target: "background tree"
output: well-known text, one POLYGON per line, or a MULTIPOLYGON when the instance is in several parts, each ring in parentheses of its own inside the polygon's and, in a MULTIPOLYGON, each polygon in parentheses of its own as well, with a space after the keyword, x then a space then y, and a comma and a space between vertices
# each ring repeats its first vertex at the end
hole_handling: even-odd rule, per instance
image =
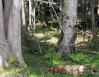
POLYGON ((63 51, 68 53, 72 53, 70 52, 74 51, 75 45, 74 29, 75 21, 76 23, 77 13, 77 2, 79 1, 75 0, 76 1, 72 0, 64 0, 63 5, 64 14, 62 18, 63 18, 62 21, 62 26, 61 24, 62 28, 62 36, 61 34, 62 37, 59 42, 59 51, 63 51))

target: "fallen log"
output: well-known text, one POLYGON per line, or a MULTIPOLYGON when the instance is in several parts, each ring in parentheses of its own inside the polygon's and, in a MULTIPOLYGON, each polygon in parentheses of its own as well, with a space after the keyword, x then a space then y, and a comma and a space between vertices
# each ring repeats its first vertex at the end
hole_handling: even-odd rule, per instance
POLYGON ((68 73, 78 74, 82 74, 84 72, 85 68, 85 66, 83 65, 59 65, 61 66, 57 66, 50 69, 55 73, 63 72, 68 73))
POLYGON ((49 69, 52 73, 71 73, 75 75, 81 75, 85 72, 89 72, 92 73, 93 72, 93 68, 91 66, 87 65, 58 65, 60 66, 52 67, 49 69))

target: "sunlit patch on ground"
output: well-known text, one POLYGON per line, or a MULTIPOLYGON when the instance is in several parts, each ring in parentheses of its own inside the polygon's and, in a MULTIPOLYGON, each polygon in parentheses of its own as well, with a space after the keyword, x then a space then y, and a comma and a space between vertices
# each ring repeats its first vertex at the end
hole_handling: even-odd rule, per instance
POLYGON ((39 29, 36 34, 35 32, 35 37, 41 42, 46 42, 50 44, 57 44, 59 37, 58 39, 60 31, 55 28, 50 28, 49 30, 45 31, 40 31, 39 33, 39 29))
POLYGON ((78 35, 77 36, 75 42, 76 47, 83 46, 85 46, 87 42, 90 42, 88 41, 92 40, 92 33, 86 31, 84 34, 81 34, 81 33, 78 35))

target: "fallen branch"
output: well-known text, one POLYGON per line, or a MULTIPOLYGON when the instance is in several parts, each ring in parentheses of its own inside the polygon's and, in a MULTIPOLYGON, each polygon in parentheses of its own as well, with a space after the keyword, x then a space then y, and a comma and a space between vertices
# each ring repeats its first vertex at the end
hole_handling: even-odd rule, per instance
POLYGON ((80 51, 84 51, 94 54, 99 55, 99 52, 89 50, 81 49, 75 49, 80 51))
POLYGON ((62 69, 63 67, 64 71, 64 72, 69 73, 78 74, 82 74, 84 72, 85 66, 83 65, 62 65, 58 67, 58 69, 62 69))
POLYGON ((76 75, 81 75, 85 72, 88 71, 92 73, 93 72, 93 68, 90 67, 92 66, 84 65, 58 65, 60 66, 53 67, 48 70, 52 71, 54 73, 63 73, 61 72, 66 73, 72 73, 76 75))

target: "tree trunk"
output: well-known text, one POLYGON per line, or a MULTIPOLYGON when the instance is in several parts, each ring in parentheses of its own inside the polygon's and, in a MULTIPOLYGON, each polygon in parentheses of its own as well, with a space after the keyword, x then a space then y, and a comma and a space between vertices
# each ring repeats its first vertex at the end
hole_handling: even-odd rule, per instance
POLYGON ((92 28, 93 40, 93 42, 95 42, 96 34, 96 30, 95 17, 94 9, 95 7, 95 1, 93 0, 91 0, 91 16, 92 28))
POLYGON ((0 67, 3 68, 5 67, 7 63, 6 60, 8 56, 15 56, 18 62, 23 65, 24 64, 25 64, 22 57, 21 50, 21 18, 20 7, 21 9, 20 2, 21 4, 20 0, 4 0, 4 2, 5 4, 3 9, 2 4, 2 0, 0 2, 0 67))
POLYGON ((6 59, 8 51, 8 47, 7 42, 5 38, 4 28, 3 17, 3 6, 2 8, 3 4, 2 6, 2 0, 0 0, 0 70, 3 70, 6 66, 6 59))
POLYGON ((70 52, 74 51, 75 45, 74 32, 74 27, 76 19, 77 11, 76 13, 77 9, 77 2, 79 1, 75 0, 64 0, 63 5, 64 13, 64 17, 61 19, 63 19, 62 26, 62 35, 60 36, 62 36, 59 42, 58 41, 59 51, 60 51, 68 53, 72 53, 70 52))
POLYGON ((97 7, 98 5, 98 12, 97 10, 98 17, 99 15, 99 1, 97 7))
POLYGON ((34 3, 32 15, 33 19, 32 17, 33 21, 32 19, 33 27, 32 26, 33 30, 33 32, 32 30, 34 36, 35 34, 35 27, 36 25, 35 24, 36 20, 35 22, 36 13, 36 9, 35 0, 34 3))
POLYGON ((21 4, 22 11, 21 9, 22 13, 22 25, 25 26, 26 26, 26 22, 25 19, 26 21, 25 16, 25 3, 24 5, 25 1, 23 0, 21 0, 22 6, 21 4))
POLYGON ((29 0, 29 25, 31 25, 32 19, 32 0, 29 0))
POLYGON ((15 55, 17 59, 21 64, 25 64, 24 63, 21 52, 21 14, 20 10, 21 6, 20 7, 21 3, 20 5, 21 1, 19 0, 13 0, 12 8, 10 14, 8 25, 8 32, 7 39, 9 46, 10 49, 9 52, 13 53, 14 57, 15 55))

